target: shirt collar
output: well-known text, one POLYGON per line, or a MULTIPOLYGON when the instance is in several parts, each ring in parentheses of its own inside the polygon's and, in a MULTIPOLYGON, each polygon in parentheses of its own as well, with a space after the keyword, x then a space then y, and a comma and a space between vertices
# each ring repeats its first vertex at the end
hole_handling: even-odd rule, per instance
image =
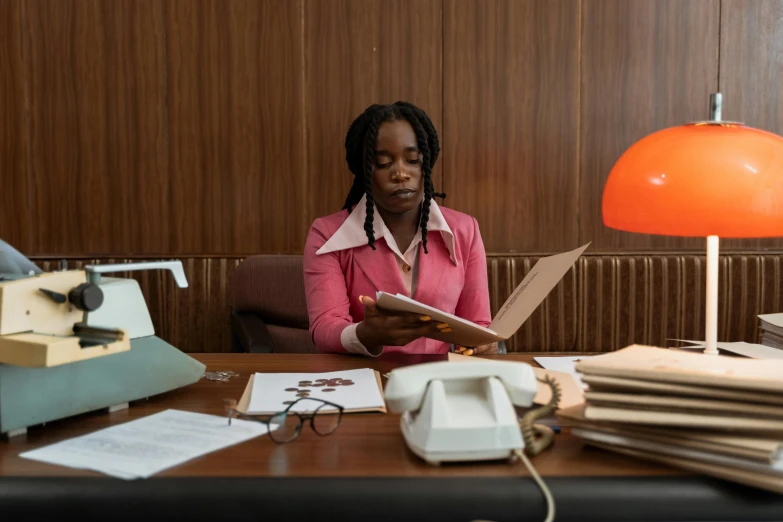
MULTIPOLYGON (((319 255, 359 247, 367 244, 367 238, 364 226, 366 215, 366 195, 364 195, 348 217, 336 232, 332 236, 315 254, 319 255)), ((458 265, 455 253, 453 234, 440 209, 436 202, 432 200, 430 206, 430 211, 427 226, 428 232, 440 232, 454 264, 458 265)), ((376 207, 374 207, 373 220, 373 232, 376 239, 383 237, 389 233, 376 207)))

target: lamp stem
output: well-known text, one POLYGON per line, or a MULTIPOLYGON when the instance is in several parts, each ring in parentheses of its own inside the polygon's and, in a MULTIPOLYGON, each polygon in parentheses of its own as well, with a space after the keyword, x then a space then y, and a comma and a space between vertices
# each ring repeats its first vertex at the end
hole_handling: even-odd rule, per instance
POLYGON ((706 322, 705 335, 705 341, 706 347, 704 353, 710 355, 718 355, 717 342, 718 294, 719 245, 719 236, 707 236, 707 243, 706 291, 706 309, 705 318, 706 322))
POLYGON ((718 122, 722 120, 722 93, 719 92, 710 94, 710 121, 714 121, 718 122))

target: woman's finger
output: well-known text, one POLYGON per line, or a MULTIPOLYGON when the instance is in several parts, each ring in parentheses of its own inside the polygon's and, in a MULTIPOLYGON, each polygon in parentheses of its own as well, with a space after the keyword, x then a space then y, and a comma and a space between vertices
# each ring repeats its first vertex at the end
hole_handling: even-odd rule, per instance
POLYGON ((378 311, 377 306, 374 300, 369 297, 365 296, 359 296, 360 302, 364 305, 365 309, 365 317, 372 316, 376 316, 381 314, 378 311))
POLYGON ((498 354, 498 347, 497 343, 490 343, 484 345, 478 346, 473 349, 474 354, 498 354))

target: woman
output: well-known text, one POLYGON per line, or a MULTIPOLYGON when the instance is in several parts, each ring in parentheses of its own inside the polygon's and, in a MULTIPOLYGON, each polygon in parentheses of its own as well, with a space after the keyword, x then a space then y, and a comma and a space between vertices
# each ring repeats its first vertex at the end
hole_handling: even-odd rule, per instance
MULTIPOLYGON (((439 153, 438 135, 430 119, 420 108, 408 103, 398 102, 391 105, 372 105, 353 121, 345 138, 346 159, 354 180, 342 211, 317 219, 309 230, 304 253, 304 276, 311 334, 318 349, 323 352, 352 353, 375 356, 383 352, 426 353, 446 353, 451 345, 437 339, 440 333, 451 331, 447 325, 416 314, 389 312, 377 307, 372 297, 378 291, 406 295, 418 301, 484 326, 491 323, 485 251, 476 220, 468 215, 438 206, 432 197, 446 197, 433 191, 432 170, 439 153)), ((493 344, 469 350, 458 348, 464 354, 497 352, 497 346, 493 344)))

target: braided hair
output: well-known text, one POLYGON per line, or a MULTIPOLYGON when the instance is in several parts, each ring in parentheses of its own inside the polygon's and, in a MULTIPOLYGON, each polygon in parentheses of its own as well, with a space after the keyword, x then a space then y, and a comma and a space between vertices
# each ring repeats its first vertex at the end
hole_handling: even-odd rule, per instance
POLYGON ((353 121, 345 138, 346 160, 355 179, 342 208, 349 211, 366 195, 366 217, 364 227, 370 247, 375 251, 373 226, 374 212, 374 201, 372 191, 372 175, 376 141, 378 130, 382 123, 402 120, 406 120, 412 127, 416 135, 418 147, 422 155, 422 167, 424 190, 424 199, 421 206, 420 225, 424 252, 428 254, 427 243, 427 227, 432 197, 446 198, 446 194, 436 193, 432 182, 432 170, 437 160, 440 150, 437 132, 431 120, 424 111, 410 103, 399 101, 390 105, 373 104, 353 121))

